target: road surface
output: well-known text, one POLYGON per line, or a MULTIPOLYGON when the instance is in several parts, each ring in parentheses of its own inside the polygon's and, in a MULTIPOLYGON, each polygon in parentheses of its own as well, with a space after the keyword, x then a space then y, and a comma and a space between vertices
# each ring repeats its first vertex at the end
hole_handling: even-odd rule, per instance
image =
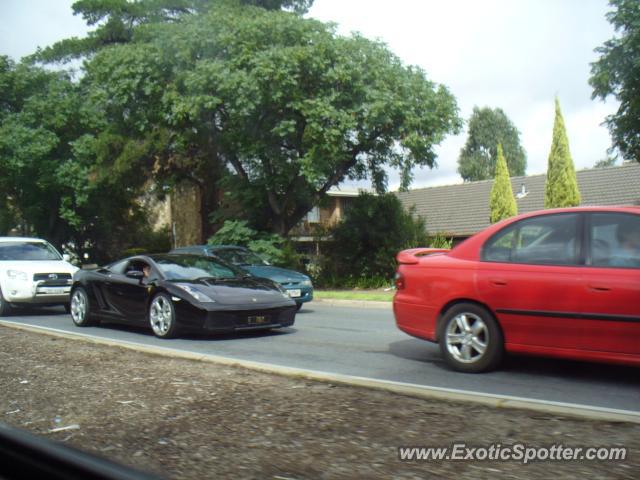
POLYGON ((76 327, 69 316, 56 309, 18 311, 2 320, 119 340, 172 348, 196 353, 220 355, 235 359, 255 361, 269 364, 428 386, 577 404, 640 412, 640 371, 636 368, 527 357, 508 357, 499 371, 483 374, 464 374, 453 372, 444 364, 437 346, 408 336, 396 328, 391 310, 334 306, 315 302, 305 306, 297 316, 295 326, 281 331, 219 336, 194 335, 170 340, 156 339, 150 331, 110 324, 86 328, 76 327))

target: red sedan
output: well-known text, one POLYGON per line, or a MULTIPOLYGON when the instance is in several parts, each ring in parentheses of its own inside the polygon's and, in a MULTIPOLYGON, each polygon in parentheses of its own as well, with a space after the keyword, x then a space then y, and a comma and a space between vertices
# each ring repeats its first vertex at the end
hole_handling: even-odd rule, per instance
POLYGON ((394 312, 398 328, 409 334, 439 344, 443 356, 452 368, 466 372, 479 372, 495 368, 507 352, 626 364, 640 366, 640 207, 583 207, 540 211, 514 217, 491 226, 451 250, 429 249, 412 249, 399 252, 394 312))

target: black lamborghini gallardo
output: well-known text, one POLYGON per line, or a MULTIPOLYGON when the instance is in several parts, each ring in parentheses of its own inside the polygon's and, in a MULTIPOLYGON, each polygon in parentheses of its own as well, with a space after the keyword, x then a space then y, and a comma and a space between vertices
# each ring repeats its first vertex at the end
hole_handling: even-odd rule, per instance
POLYGON ((71 317, 77 326, 96 325, 100 320, 150 326, 156 336, 163 338, 175 337, 180 330, 205 330, 213 332, 229 332, 256 329, 267 329, 289 327, 295 322, 296 304, 278 284, 270 280, 254 277, 229 264, 216 259, 193 255, 179 255, 165 254, 129 257, 95 270, 79 270, 74 276, 71 294, 71 317))

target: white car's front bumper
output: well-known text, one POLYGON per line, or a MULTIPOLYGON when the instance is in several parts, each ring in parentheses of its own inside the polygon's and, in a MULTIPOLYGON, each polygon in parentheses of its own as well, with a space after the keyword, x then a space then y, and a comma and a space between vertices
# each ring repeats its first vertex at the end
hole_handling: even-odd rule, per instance
POLYGON ((5 300, 10 303, 25 304, 33 303, 38 304, 46 304, 65 303, 69 302, 69 296, 71 288, 71 284, 65 285, 57 285, 53 286, 45 285, 40 281, 31 281, 9 280, 2 289, 2 294, 5 300))

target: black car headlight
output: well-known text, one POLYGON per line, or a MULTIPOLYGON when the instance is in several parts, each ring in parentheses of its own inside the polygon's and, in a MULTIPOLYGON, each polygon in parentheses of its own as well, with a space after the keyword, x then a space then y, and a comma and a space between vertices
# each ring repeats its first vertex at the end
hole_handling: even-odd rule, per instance
POLYGON ((179 288, 187 292, 197 300, 204 303, 215 303, 215 301, 205 294, 196 288, 190 285, 182 284, 174 284, 179 288))

